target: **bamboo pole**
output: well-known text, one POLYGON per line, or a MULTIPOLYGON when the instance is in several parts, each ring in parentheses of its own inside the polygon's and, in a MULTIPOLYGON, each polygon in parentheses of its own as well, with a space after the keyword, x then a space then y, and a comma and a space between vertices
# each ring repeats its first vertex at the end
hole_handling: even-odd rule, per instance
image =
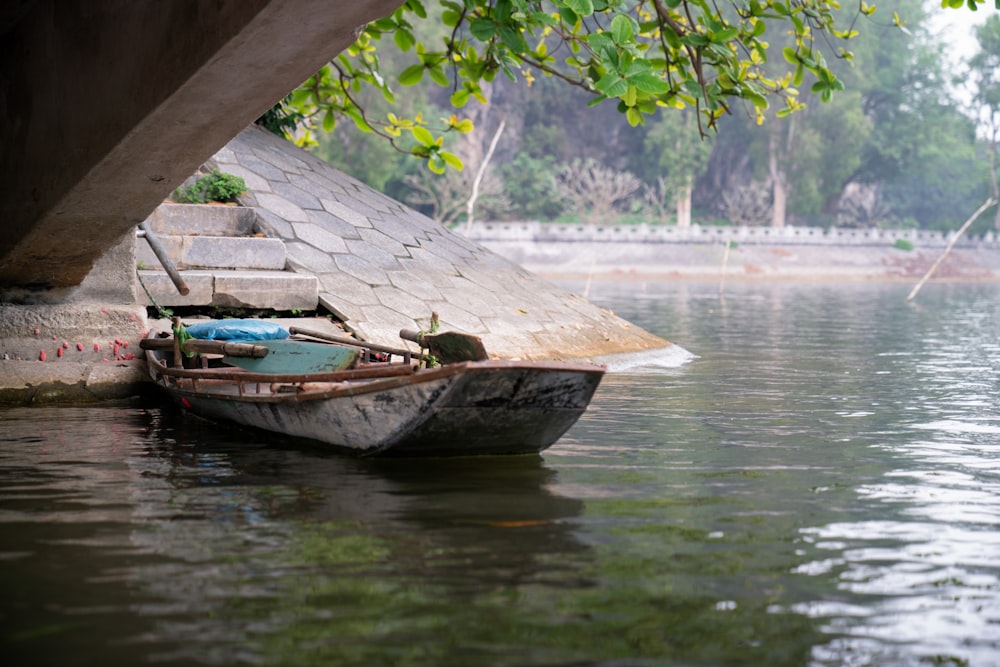
POLYGON ((912 301, 922 287, 924 283, 928 280, 951 250, 955 243, 974 221, 986 210, 998 202, 991 196, 973 214, 959 229, 949 241, 945 249, 921 279, 914 287, 906 298, 906 302, 912 301))
POLYGON ((727 267, 730 254, 731 240, 727 239, 726 241, 724 254, 721 267, 721 272, 719 288, 719 295, 723 296, 725 284, 727 267))
POLYGON ((143 221, 139 226, 143 233, 143 236, 175 286, 181 295, 188 295, 190 291, 185 282, 171 260, 168 253, 152 230, 147 221, 143 221))

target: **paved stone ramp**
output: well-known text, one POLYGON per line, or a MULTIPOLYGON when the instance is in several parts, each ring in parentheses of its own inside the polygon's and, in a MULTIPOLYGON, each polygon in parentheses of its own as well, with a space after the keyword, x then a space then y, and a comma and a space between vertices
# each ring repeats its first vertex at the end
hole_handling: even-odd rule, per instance
POLYGON ((241 203, 258 207, 258 223, 266 233, 285 241, 289 265, 294 271, 316 275, 320 285, 319 303, 343 321, 346 327, 368 342, 400 346, 399 329, 427 329, 432 312, 439 313, 443 330, 455 330, 480 335, 493 358, 552 359, 579 359, 667 347, 671 344, 554 285, 346 175, 303 150, 259 128, 250 127, 233 140, 206 165, 244 178, 251 191, 241 203))

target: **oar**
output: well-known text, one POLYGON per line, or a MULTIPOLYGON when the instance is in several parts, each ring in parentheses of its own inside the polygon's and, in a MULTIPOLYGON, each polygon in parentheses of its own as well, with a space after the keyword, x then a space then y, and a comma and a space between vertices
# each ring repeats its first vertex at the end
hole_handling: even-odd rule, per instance
MULTIPOLYGON (((198 339, 187 339, 183 346, 184 351, 189 353, 218 354, 235 357, 262 358, 267 356, 269 352, 268 348, 261 345, 248 343, 198 339)), ((152 338, 140 340, 140 347, 145 350, 169 350, 173 348, 174 340, 169 338, 152 338)))
POLYGON ((424 333, 404 329, 399 332, 400 338, 414 342, 423 347, 442 364, 456 363, 466 361, 482 361, 490 359, 480 337, 458 332, 445 332, 437 334, 424 333))
POLYGON ((404 357, 404 363, 408 363, 411 357, 420 360, 426 360, 428 356, 402 348, 398 348, 360 341, 356 339, 334 335, 296 327, 290 327, 289 332, 294 335, 300 335, 339 344, 351 346, 369 350, 404 357))

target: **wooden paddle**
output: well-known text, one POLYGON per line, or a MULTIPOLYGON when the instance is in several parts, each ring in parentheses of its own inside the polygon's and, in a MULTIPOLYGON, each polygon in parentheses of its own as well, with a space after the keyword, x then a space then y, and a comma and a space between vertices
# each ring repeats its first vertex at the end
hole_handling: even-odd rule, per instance
POLYGON ((433 334, 404 329, 399 332, 400 338, 414 342, 429 351, 441 365, 466 361, 482 361, 490 359, 480 337, 453 331, 433 334))
MULTIPOLYGON (((185 352, 191 353, 214 354, 254 358, 262 358, 268 356, 269 350, 265 347, 260 345, 248 343, 198 339, 188 339, 183 346, 185 352)), ((145 350, 169 350, 173 348, 175 340, 171 337, 165 338, 148 338, 140 341, 140 347, 145 350)))
POLYGON ((291 327, 290 332, 294 335, 304 336, 339 344, 357 347, 362 349, 404 357, 404 363, 409 363, 410 358, 426 360, 427 356, 420 353, 412 352, 406 349, 364 342, 356 339, 295 327, 291 327))

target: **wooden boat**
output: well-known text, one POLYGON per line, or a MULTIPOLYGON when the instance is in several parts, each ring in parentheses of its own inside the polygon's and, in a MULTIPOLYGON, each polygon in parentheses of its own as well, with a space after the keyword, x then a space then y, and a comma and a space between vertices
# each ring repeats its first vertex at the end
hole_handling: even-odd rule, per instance
MULTIPOLYGON (((248 426, 364 456, 431 456, 538 453, 556 442, 583 414, 606 369, 592 364, 487 360, 452 363, 432 368, 421 368, 409 363, 360 363, 349 369, 324 372, 263 373, 236 367, 184 368, 171 363, 172 344, 143 342, 151 376, 181 407, 205 418, 248 426)), ((240 356, 253 357, 252 351, 242 351, 240 356)), ((325 345, 304 341, 301 345, 325 345)))

